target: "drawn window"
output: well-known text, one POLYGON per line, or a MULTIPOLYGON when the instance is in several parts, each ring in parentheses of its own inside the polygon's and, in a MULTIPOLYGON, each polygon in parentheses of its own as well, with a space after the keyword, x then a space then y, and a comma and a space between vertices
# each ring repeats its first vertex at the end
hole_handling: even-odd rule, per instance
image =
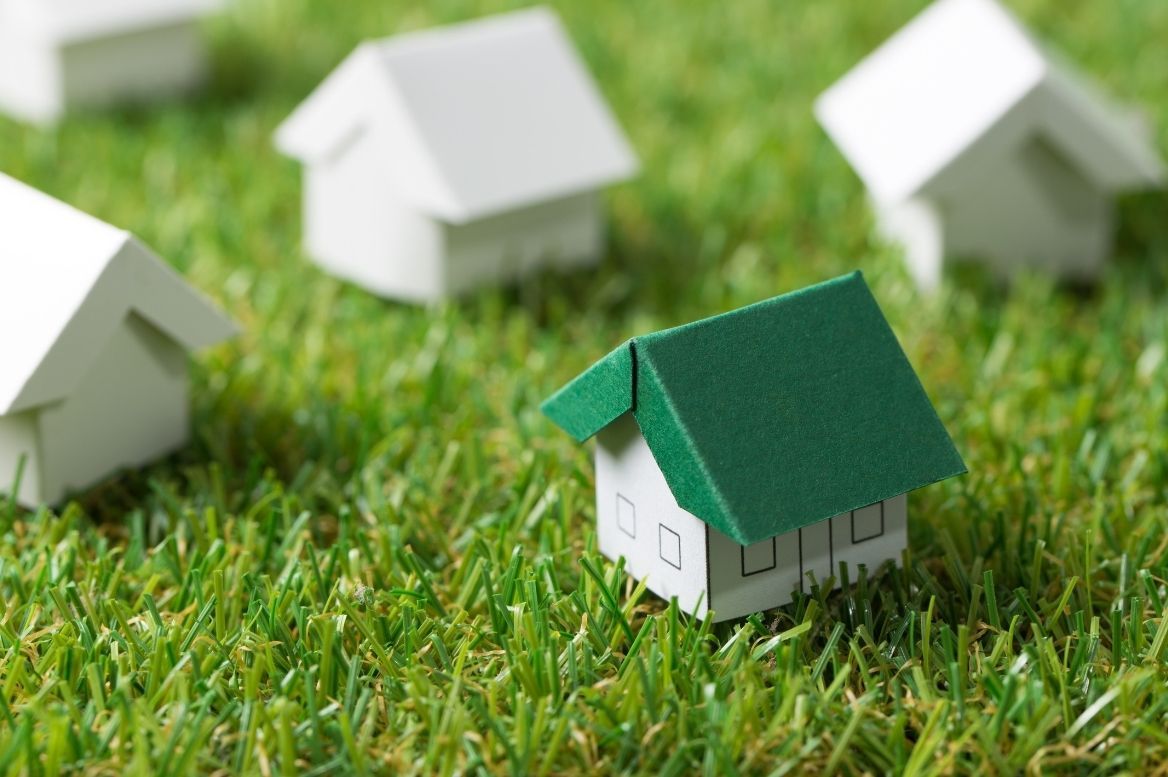
POLYGON ((680 536, 675 532, 662 524, 659 524, 659 555, 662 560, 679 570, 681 569, 681 559, 680 536))
POLYGON ((633 503, 622 495, 617 494, 617 521, 619 529, 633 539, 636 537, 636 527, 635 508, 633 503))
POLYGON ((741 571, 743 577, 775 569, 776 565, 776 541, 774 537, 748 546, 741 546, 741 571))
POLYGON ((851 512, 851 527, 852 543, 857 544, 883 536, 884 532, 884 502, 874 504, 851 512))

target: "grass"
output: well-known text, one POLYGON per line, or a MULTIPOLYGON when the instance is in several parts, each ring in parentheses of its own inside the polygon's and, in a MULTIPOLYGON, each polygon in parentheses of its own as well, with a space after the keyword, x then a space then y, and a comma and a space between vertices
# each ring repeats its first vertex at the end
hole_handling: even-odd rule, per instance
MULTIPOLYGON (((115 479, 56 512, 0 509, 0 763, 8 774, 474 774, 1165 773, 1168 760, 1168 234, 1161 197, 1124 202, 1118 258, 1100 288, 1083 294, 1029 276, 1005 291, 974 277, 925 299, 914 292, 896 252, 875 242, 859 183, 810 117, 812 97, 922 6, 921 0, 834 0, 830 3, 559 2, 558 6, 645 161, 641 179, 610 194, 611 249, 599 272, 541 278, 428 310, 384 303, 317 273, 299 254, 299 170, 270 149, 272 128, 361 37, 468 17, 514 4, 466 0, 414 3, 245 0, 209 29, 218 65, 212 90, 194 103, 74 118, 50 132, 0 122, 0 168, 140 235, 239 318, 247 334, 199 358, 193 380, 197 440, 173 460, 115 479), (623 338, 759 300, 861 266, 972 470, 911 500, 911 548, 905 566, 746 620, 713 626, 693 621, 643 590, 596 552, 590 454, 539 416, 540 399, 623 338)), ((1018 12, 1113 91, 1147 105, 1168 148, 1168 6, 1149 0, 1100 3, 1017 0, 1018 12)))

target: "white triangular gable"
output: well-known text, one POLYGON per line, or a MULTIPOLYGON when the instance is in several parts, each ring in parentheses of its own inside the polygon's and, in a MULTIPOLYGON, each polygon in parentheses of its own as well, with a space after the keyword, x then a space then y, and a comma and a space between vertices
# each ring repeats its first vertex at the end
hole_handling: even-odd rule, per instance
POLYGON ((1116 190, 1154 183, 1163 176, 1163 167, 1146 133, 1135 131, 1128 111, 1112 104, 1066 65, 1050 57, 1015 18, 995 0, 937 0, 823 94, 815 104, 818 118, 880 205, 903 201, 921 192, 1010 116, 1019 119, 1027 132, 1044 134, 1084 167, 1084 172, 1105 189, 1116 190))
POLYGON ((548 199, 594 189, 632 175, 638 166, 634 154, 554 13, 541 7, 364 45, 278 130, 277 143, 283 151, 310 164, 341 150, 356 131, 374 132, 384 153, 386 170, 403 201, 442 219, 463 222, 548 199))
POLYGON ((65 398, 86 370, 104 342, 132 311, 189 350, 211 345, 233 335, 236 326, 180 276, 132 236, 100 222, 6 176, 0 175, 0 355, 6 367, 0 373, 0 414, 8 414, 65 398))

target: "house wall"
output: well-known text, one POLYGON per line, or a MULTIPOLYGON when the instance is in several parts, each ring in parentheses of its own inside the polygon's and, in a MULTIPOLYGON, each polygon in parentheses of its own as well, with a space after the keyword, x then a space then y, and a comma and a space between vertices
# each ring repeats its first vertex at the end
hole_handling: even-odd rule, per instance
POLYGON ((625 557, 628 571, 664 599, 676 596, 682 609, 702 617, 712 608, 718 621, 739 617, 790 603, 794 589, 810 592, 812 575, 819 585, 833 577, 835 586, 840 585, 839 564, 845 564, 854 583, 863 564, 873 573, 888 559, 898 563, 907 544, 906 499, 904 495, 745 547, 679 507, 633 416, 628 413, 598 434, 596 454, 597 512, 600 549, 609 558, 625 557), (662 556, 662 538, 680 546, 680 569, 662 556))
POLYGON ((414 301, 426 301, 440 298, 446 292, 443 268, 444 235, 441 225, 401 203, 393 190, 390 175, 372 143, 370 133, 358 133, 331 158, 308 166, 305 171, 304 215, 305 245, 307 253, 325 270, 384 297, 414 301))
POLYGON ((602 553, 612 559, 625 558, 628 571, 635 578, 645 580, 649 589, 665 600, 676 596, 681 610, 704 617, 707 609, 706 525, 677 505, 632 415, 628 413, 598 433, 596 452, 597 513, 599 546, 602 553))
POLYGON ((0 18, 0 109, 19 119, 36 123, 49 123, 59 116, 63 108, 63 99, 58 62, 55 49, 46 42, 22 29, 6 18, 0 18))
POLYGON ((40 458, 36 411, 28 411, 8 416, 0 416, 0 498, 8 499, 14 485, 22 457, 24 461, 20 479, 20 489, 16 496, 19 504, 33 509, 39 502, 40 488, 40 458))
POLYGON ((189 91, 200 85, 206 77, 206 56, 199 27, 195 21, 176 24, 71 43, 62 48, 59 55, 64 101, 70 107, 87 107, 142 100, 168 94, 189 91))
POLYGON ((931 201, 915 198, 904 202, 884 206, 872 202, 881 236, 902 246, 909 271, 920 288, 933 291, 940 284, 946 251, 944 222, 938 210, 931 201))
POLYGON ((1042 103, 1030 97, 977 139, 911 202, 894 207, 898 209, 926 208, 938 221, 944 259, 977 261, 988 266, 994 273, 1004 277, 1023 267, 1037 268, 1072 279, 1090 279, 1097 274, 1110 250, 1113 222, 1111 196, 1090 182, 1051 137, 1050 122, 1042 103))
POLYGON ((841 585, 840 564, 846 564, 851 582, 857 580, 861 564, 872 574, 887 561, 899 562, 903 551, 907 546, 906 496, 903 495, 745 547, 715 529, 710 529, 711 598, 719 620, 741 616, 790 603, 794 590, 810 593, 813 579, 818 586, 833 578, 833 588, 841 585))
POLYGON ((130 315, 102 349, 97 359, 66 400, 41 408, 39 422, 41 453, 41 500, 50 504, 60 501, 69 492, 87 487, 126 467, 141 466, 182 446, 189 436, 188 361, 184 349, 136 315, 130 315))
POLYGON ((937 200, 944 215, 946 252, 951 256, 982 259, 1000 275, 1007 275, 1020 267, 1031 267, 1073 279, 1090 279, 1097 275, 1110 250, 1113 225, 1112 198, 1089 182, 1058 148, 1038 134, 1019 139, 1002 157, 971 172, 961 188, 937 200))
POLYGON ((445 271, 447 293, 458 296, 482 285, 497 284, 512 280, 543 266, 550 266, 564 269, 595 264, 601 253, 603 237, 603 220, 600 200, 596 192, 587 192, 460 225, 445 225, 447 255, 445 271))

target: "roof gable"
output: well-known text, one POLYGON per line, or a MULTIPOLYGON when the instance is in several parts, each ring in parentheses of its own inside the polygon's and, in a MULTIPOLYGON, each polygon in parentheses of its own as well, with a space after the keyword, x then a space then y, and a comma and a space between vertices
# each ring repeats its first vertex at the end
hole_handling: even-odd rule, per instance
MULTIPOLYGON (((632 412, 679 505, 742 544, 748 544, 886 499, 965 471, 962 461, 860 274, 856 273, 716 317, 634 339, 629 347, 632 412)), ((624 396, 611 354, 544 403, 544 413, 579 439, 594 433, 623 413, 624 396)))
POLYGON ((1122 112, 1064 64, 1051 58, 1009 11, 994 0, 937 0, 832 86, 816 102, 816 115, 878 202, 890 203, 914 196, 948 168, 1007 115, 1023 109, 1033 112, 1034 130, 1057 134, 1066 123, 1087 126, 1083 130, 1060 133, 1071 136, 1065 150, 1078 160, 1099 184, 1110 188, 1138 185, 1160 177, 1159 160, 1147 137, 1133 131, 1131 123, 1114 118, 1122 112), (1092 165, 1092 159, 1101 157, 1107 161, 1092 165))
POLYGON ((634 340, 625 343, 597 362, 543 404, 543 411, 579 442, 584 442, 634 407, 634 386, 636 382, 634 340))
POLYGON ((0 372, 0 415, 16 412, 64 398, 87 369, 97 344, 110 335, 131 311, 137 313, 188 350, 212 344, 233 335, 235 326, 170 268, 127 232, 118 230, 10 178, 0 174, 0 351, 6 368, 0 372))
POLYGON ((1104 190, 1119 192, 1163 185, 1166 173, 1165 166, 1156 147, 1151 126, 1138 110, 1115 104, 1097 90, 1092 83, 1078 76, 1072 69, 1055 67, 1048 70, 1046 79, 1033 97, 1043 121, 1043 132, 1078 163, 1086 176, 1104 190))
POLYGON ((392 170, 408 164, 412 174, 394 176, 402 199, 442 219, 464 222, 552 198, 596 188, 631 176, 638 166, 629 144, 554 13, 538 8, 364 44, 360 67, 380 70, 380 84, 353 66, 338 71, 339 78, 355 81, 347 87, 330 78, 322 87, 331 98, 309 98, 277 132, 279 148, 306 162, 319 161, 335 151, 343 139, 360 130, 377 133, 392 170))

